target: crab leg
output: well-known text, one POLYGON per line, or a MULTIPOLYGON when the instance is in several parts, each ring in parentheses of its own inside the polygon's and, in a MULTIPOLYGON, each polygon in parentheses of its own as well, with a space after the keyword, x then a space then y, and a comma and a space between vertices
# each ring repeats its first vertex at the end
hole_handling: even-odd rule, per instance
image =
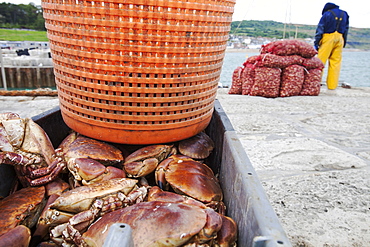
MULTIPOLYGON (((56 179, 60 173, 64 170, 65 166, 65 163, 61 162, 57 162, 56 167, 55 169, 48 169, 52 172, 45 174, 48 174, 48 176, 45 176, 35 179, 29 181, 30 186, 38 186, 46 184, 56 179)), ((49 168, 48 166, 47 168, 49 168)))
POLYGON ((29 118, 23 119, 18 116, 18 114, 10 113, 0 114, 0 164, 9 164, 13 166, 21 183, 24 187, 33 186, 37 186, 45 184, 55 179, 58 175, 67 166, 62 161, 61 157, 55 150, 47 134, 39 125, 29 118))
POLYGON ((1 152, 0 155, 0 164, 7 164, 15 166, 15 165, 22 164, 28 164, 29 162, 29 160, 24 156, 20 154, 12 152, 1 152))
MULTIPOLYGON (((60 235, 66 240, 71 239, 79 246, 83 246, 84 242, 81 234, 85 232, 87 229, 98 217, 110 212, 114 211, 120 208, 135 204, 143 201, 147 194, 147 188, 143 186, 135 189, 126 195, 120 192, 115 196, 111 195, 100 199, 96 199, 89 210, 83 211, 75 215, 69 219, 68 224, 63 225, 63 229, 60 235)), ((57 231, 61 231, 61 227, 60 229, 57 231)))
POLYGON ((167 183, 165 176, 165 172, 168 167, 171 160, 167 159, 166 159, 160 163, 156 170, 155 177, 156 182, 161 189, 164 190, 168 190, 169 188, 169 183, 167 183))
POLYGON ((36 170, 32 170, 28 172, 28 174, 31 179, 38 178, 48 175, 52 176, 53 175, 57 176, 66 166, 66 163, 59 157, 53 161, 49 166, 40 168, 36 170))

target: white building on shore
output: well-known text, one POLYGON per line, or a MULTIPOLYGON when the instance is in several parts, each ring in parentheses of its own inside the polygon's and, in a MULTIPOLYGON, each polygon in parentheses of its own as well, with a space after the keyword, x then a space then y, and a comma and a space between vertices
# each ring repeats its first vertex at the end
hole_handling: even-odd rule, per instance
POLYGON ((0 41, 2 60, 2 66, 7 67, 13 67, 36 66, 53 66, 51 56, 50 50, 48 42, 23 41, 0 41))
POLYGON ((16 50, 23 49, 30 49, 28 50, 35 49, 49 49, 49 42, 31 41, 0 41, 1 50, 2 49, 16 50))

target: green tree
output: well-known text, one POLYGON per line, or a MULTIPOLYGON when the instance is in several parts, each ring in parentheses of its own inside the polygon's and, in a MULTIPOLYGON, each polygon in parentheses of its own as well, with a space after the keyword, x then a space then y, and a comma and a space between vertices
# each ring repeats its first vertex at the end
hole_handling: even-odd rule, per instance
POLYGON ((15 5, 17 4, 8 3, 2 2, 4 3, 0 3, 0 23, 2 27, 11 28, 26 28, 40 30, 45 30, 44 24, 44 20, 42 14, 42 8, 39 6, 37 6, 33 3, 27 4, 23 4, 15 5))

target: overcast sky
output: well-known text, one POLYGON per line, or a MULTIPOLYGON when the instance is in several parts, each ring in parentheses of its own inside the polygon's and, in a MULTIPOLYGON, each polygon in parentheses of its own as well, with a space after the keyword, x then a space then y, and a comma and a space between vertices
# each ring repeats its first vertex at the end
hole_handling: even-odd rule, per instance
MULTIPOLYGON (((321 13, 324 6, 328 1, 326 0, 237 0, 234 9, 233 21, 250 20, 271 20, 285 23, 317 25, 321 16, 321 13)), ((340 6, 340 8, 347 11, 350 17, 350 26, 360 28, 370 28, 370 22, 369 18, 370 14, 370 0, 335 0, 334 3, 340 6)), ((40 5, 42 0, 0 0, 0 2, 8 2, 16 4, 28 4, 29 2, 33 2, 38 5, 40 5)))
MULTIPOLYGON (((242 20, 272 20, 285 23, 302 24, 317 25, 320 19, 324 5, 329 1, 326 0, 237 0, 234 9, 233 21, 242 20)), ((350 17, 350 26, 360 28, 370 28, 370 22, 369 18, 370 14, 370 0, 334 0, 333 2, 348 13, 350 17)))

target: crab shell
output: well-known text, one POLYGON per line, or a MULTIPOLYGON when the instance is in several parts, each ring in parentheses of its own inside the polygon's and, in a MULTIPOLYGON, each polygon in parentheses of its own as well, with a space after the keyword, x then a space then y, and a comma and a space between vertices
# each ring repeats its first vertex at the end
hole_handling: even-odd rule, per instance
POLYGON ((33 227, 36 223, 44 207, 46 202, 45 195, 45 189, 42 185, 41 187, 28 187, 17 191, 4 199, 0 203, 0 235, 4 234, 18 225, 24 225, 29 228, 33 227))
POLYGON ((133 240, 135 247, 158 246, 180 246, 184 244, 206 226, 207 218, 207 214, 202 208, 180 203, 172 203, 153 201, 151 202, 144 202, 106 214, 93 224, 90 227, 83 235, 84 240, 88 246, 103 246, 105 240, 108 234, 108 230, 111 225, 115 223, 125 223, 131 226, 133 240))
POLYGON ((25 122, 18 114, 8 112, 10 113, 0 113, 0 129, 2 145, 1 148, 2 151, 14 151, 14 147, 20 148, 22 144, 25 132, 25 122), (7 145, 4 141, 8 142, 7 145))
POLYGON ((0 246, 13 247, 28 247, 31 239, 31 232, 29 228, 25 226, 21 225, 19 225, 14 228, 10 230, 6 233, 0 236, 0 246))
POLYGON ((72 190, 67 191, 61 194, 50 206, 51 209, 55 209, 71 213, 78 213, 89 209, 95 199, 103 197, 107 195, 116 193, 121 192, 126 195, 133 190, 138 181, 134 179, 121 178, 119 179, 114 179, 107 181, 92 184, 88 186, 84 186, 78 187, 72 190))
POLYGON ((18 114, 9 112, 7 113, 1 113, 0 116, 0 135, 1 151, 14 152, 14 148, 20 148, 22 144, 25 132, 25 122, 18 114))
POLYGON ((86 137, 75 132, 73 132, 65 138, 59 146, 58 149, 61 150, 64 156, 67 161, 71 158, 87 158, 92 159, 98 161, 104 165, 117 165, 124 160, 122 153, 119 149, 105 142, 100 141, 90 138, 86 137))
MULTIPOLYGON (((221 229, 217 232, 217 236, 214 241, 216 246, 223 247, 229 247, 236 246, 237 236, 237 225, 235 221, 231 218, 225 215, 219 214, 222 221, 222 225, 221 229)), ((206 205, 196 200, 186 196, 162 190, 158 186, 153 186, 148 193, 147 201, 157 201, 179 203, 183 203, 196 206, 203 208, 207 208, 206 205)))
POLYGON ((12 119, 18 119, 20 118, 19 114, 11 112, 4 112, 6 113, 1 113, 0 116, 0 121, 12 119))
POLYGON ((188 156, 194 159, 204 159, 208 157, 213 150, 214 148, 214 143, 212 139, 204 132, 200 132, 200 133, 194 136, 187 139, 183 140, 178 143, 178 149, 181 154, 188 156))
MULTIPOLYGON (((147 201, 158 201, 172 203, 181 203, 199 207, 204 209, 207 214, 207 222, 204 228, 196 235, 192 241, 199 244, 207 242, 215 239, 222 225, 222 215, 216 213, 213 209, 209 208, 204 204, 192 198, 182 195, 171 192, 161 190, 159 187, 155 186, 149 190, 147 201)), ((226 239, 228 236, 225 236, 226 239)))
POLYGON ((204 203, 221 202, 223 198, 222 190, 219 183, 212 170, 208 166, 189 157, 182 155, 174 155, 162 161, 156 170, 156 181, 160 188, 164 184, 168 183, 176 193, 184 194, 189 196, 204 203))
POLYGON ((174 152, 173 145, 149 145, 151 146, 146 146, 137 150, 129 155, 126 159, 124 163, 124 168, 127 173, 133 177, 142 177, 147 175, 151 173, 155 170, 159 163, 172 153, 174 152))

